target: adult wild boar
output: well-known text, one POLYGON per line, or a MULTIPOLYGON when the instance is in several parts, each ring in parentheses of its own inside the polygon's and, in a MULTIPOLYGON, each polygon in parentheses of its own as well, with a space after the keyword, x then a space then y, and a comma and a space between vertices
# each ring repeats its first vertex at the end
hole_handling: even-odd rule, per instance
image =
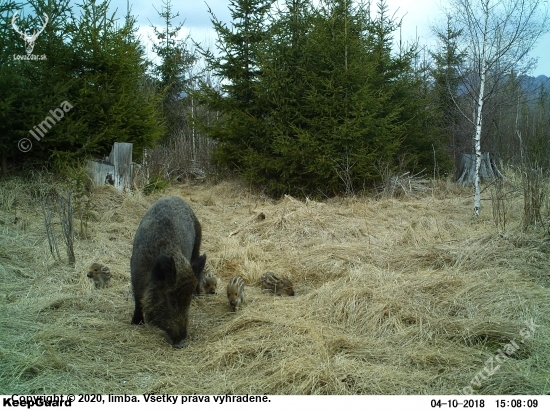
POLYGON ((138 227, 134 240, 133 249, 130 265, 135 307, 132 324, 148 323, 157 326, 166 332, 171 339, 174 347, 179 348, 186 344, 190 302, 201 278, 207 255, 200 255, 201 226, 190 206, 178 197, 168 196, 160 199, 149 208, 138 227))

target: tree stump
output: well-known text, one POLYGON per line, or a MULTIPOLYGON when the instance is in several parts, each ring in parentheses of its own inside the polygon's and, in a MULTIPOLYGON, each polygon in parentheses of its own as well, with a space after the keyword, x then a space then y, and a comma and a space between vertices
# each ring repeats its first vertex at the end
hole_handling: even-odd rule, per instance
MULTIPOLYGON (((465 186, 467 185, 474 184, 475 174, 475 164, 476 158, 474 153, 463 153, 461 157, 458 174, 457 184, 465 186)), ((499 178, 503 178, 503 176, 496 165, 496 161, 492 153, 484 152, 481 156, 480 179, 483 180, 499 178)))

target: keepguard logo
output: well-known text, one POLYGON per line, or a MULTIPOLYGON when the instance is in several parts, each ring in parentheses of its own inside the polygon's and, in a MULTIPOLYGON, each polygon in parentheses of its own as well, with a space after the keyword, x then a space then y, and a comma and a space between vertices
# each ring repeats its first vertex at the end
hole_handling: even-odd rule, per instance
POLYGON ((49 21, 49 19, 46 13, 43 13, 42 28, 38 30, 34 30, 32 35, 27 34, 27 32, 19 29, 16 24, 16 21, 18 17, 17 11, 12 18, 12 26, 16 33, 17 33, 21 36, 25 43, 26 55, 14 55, 14 60, 46 60, 46 55, 38 56, 32 54, 34 48, 35 42, 40 34, 43 32, 46 26, 49 21))

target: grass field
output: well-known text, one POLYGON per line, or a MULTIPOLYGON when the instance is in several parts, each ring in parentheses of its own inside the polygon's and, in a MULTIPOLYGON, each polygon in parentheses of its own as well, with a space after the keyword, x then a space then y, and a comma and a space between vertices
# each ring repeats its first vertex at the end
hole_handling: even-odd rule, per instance
POLYGON ((12 179, 0 183, 0 394, 76 393, 179 394, 463 394, 550 394, 550 240, 547 233, 521 230, 521 197, 507 202, 507 231, 498 231, 493 221, 490 201, 485 200, 480 218, 472 217, 472 191, 441 183, 425 194, 397 199, 360 197, 331 199, 321 202, 286 197, 275 200, 249 190, 237 182, 196 185, 182 184, 150 196, 120 193, 109 187, 94 189, 95 218, 85 235, 75 239, 76 267, 67 266, 60 226, 56 225, 62 262, 51 257, 38 196, 44 184, 12 179), (196 297, 191 305, 189 346, 174 350, 164 333, 155 327, 130 325, 133 308, 129 270, 134 232, 148 207, 163 194, 177 195, 189 202, 203 226, 203 250, 220 281, 217 295, 196 297), (290 278, 295 283, 296 297, 276 297, 260 292, 260 276, 268 270, 290 278), (224 288, 234 274, 246 280, 246 302, 236 314, 230 311, 224 288), (94 261, 111 267, 111 288, 95 289, 85 274, 94 261))

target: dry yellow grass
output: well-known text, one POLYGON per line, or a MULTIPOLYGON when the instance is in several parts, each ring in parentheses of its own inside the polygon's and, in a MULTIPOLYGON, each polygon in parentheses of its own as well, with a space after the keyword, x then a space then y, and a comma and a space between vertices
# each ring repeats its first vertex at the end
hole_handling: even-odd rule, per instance
POLYGON ((160 193, 149 197, 119 193, 109 187, 94 190, 98 221, 92 224, 89 237, 75 241, 76 268, 52 260, 36 195, 42 188, 22 181, 8 180, 0 184, 0 394, 17 393, 184 393, 353 394, 457 394, 481 371, 487 378, 472 389, 481 394, 550 394, 550 303, 549 282, 550 244, 542 234, 525 234, 514 228, 522 204, 510 204, 508 232, 498 234, 491 219, 490 202, 485 202, 481 218, 471 218, 471 198, 468 189, 426 194, 415 199, 332 199, 325 202, 303 201, 289 197, 277 200, 251 193, 235 182, 199 186, 175 185, 163 194, 178 195, 190 203, 203 226, 203 250, 220 281, 217 295, 195 297, 191 307, 189 347, 174 350, 163 332, 153 327, 129 325, 134 306, 130 286, 129 265, 133 236, 141 218, 160 193), (260 292, 260 276, 268 270, 292 279, 297 294, 294 298, 276 297, 260 292), (246 304, 236 313, 231 312, 224 291, 228 281, 237 274, 246 280, 246 304), (86 275, 87 267, 95 261, 111 268, 111 288, 95 290, 86 275), (488 360, 513 339, 520 348, 490 377, 483 371, 488 360), (532 318, 537 327, 535 333, 521 343, 520 332, 532 318))

